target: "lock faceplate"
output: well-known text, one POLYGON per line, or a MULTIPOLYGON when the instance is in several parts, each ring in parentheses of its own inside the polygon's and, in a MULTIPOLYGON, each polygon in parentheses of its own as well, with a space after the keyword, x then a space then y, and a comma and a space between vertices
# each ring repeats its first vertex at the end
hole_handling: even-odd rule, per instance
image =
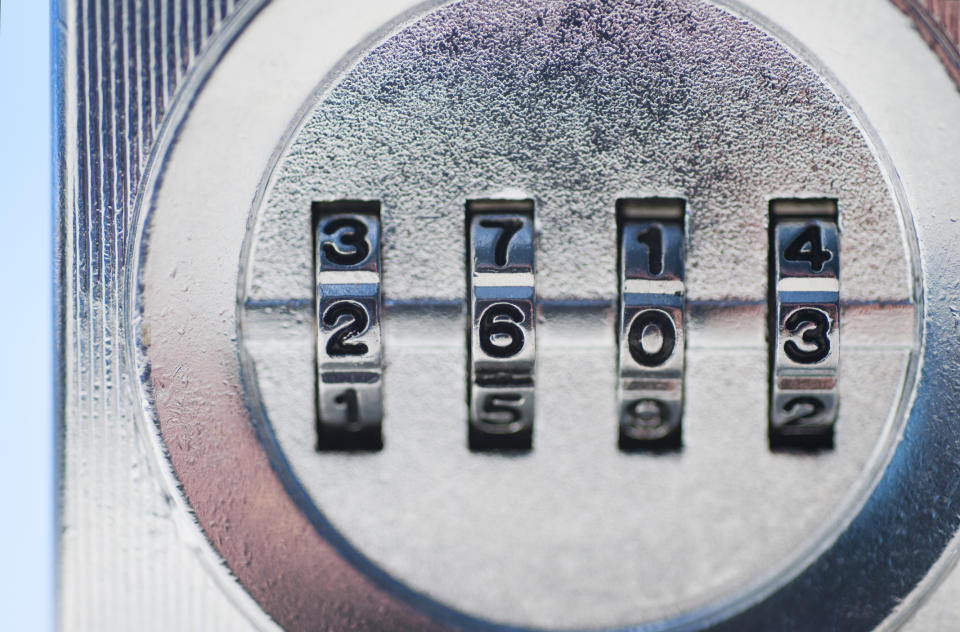
MULTIPOLYGON (((919 428, 930 413, 910 397, 924 353, 940 353, 957 340, 935 335, 942 350, 933 351, 928 332, 946 332, 945 305, 923 304, 922 253, 951 229, 905 196, 902 177, 925 177, 903 163, 922 159, 906 150, 889 156, 870 126, 889 122, 874 108, 869 119, 817 60, 763 18, 743 9, 688 2, 611 6, 463 2, 416 11, 391 24, 342 64, 345 45, 329 45, 324 61, 307 61, 294 35, 286 49, 274 37, 311 10, 270 5, 224 58, 165 154, 163 182, 153 175, 132 291, 140 319, 130 331, 139 343, 148 404, 176 476, 206 533, 249 592, 284 626, 297 630, 351 620, 423 630, 436 622, 483 627, 489 622, 546 627, 766 625, 787 629, 809 623, 809 601, 832 584, 815 579, 836 571, 835 561, 866 544, 868 510, 906 476, 903 462, 931 436, 896 446, 902 429, 919 428), (834 449, 804 453, 771 451, 768 443, 767 214, 771 198, 836 198, 843 255, 840 272, 840 408, 834 449), (467 444, 466 202, 477 199, 533 199, 537 234, 537 409, 532 451, 521 457, 471 452, 467 444), (313 203, 342 199, 381 202, 384 381, 382 451, 317 453, 310 210, 313 203), (682 449, 666 454, 627 453, 617 449, 617 199, 667 197, 685 200, 686 365, 682 449), (219 100, 265 67, 252 51, 273 40, 285 74, 308 73, 273 102, 219 100), (229 183, 190 151, 220 138, 215 156, 234 165, 229 183), (263 113, 260 128, 228 150, 230 134, 263 113), (299 118, 292 104, 312 90, 310 105, 299 118), (288 125, 287 139, 267 161, 288 125)), ((874 626, 890 613, 887 600, 857 609, 852 589, 832 593, 852 628, 874 626)), ((900 598, 869 556, 860 556, 853 572, 900 598)), ((916 391, 952 406, 941 379, 927 378, 916 391)), ((828 14, 825 9, 789 23, 799 30, 828 14)), ((946 542, 925 548, 936 559, 946 542)), ((909 566, 915 583, 927 570, 909 566)))
MULTIPOLYGON (((319 90, 271 173, 251 233, 240 319, 249 372, 285 460, 316 507, 353 548, 405 586, 473 617, 521 626, 591 628, 644 623, 709 607, 805 561, 853 511, 875 470, 888 457, 903 388, 919 344, 905 214, 857 114, 809 64, 764 30, 722 7, 686 2, 632 4, 464 2, 439 7, 384 38, 319 90), (376 453, 316 453, 311 335, 313 283, 309 226, 312 203, 340 199, 377 200, 383 212, 384 448, 376 453), (833 448, 808 452, 771 451, 769 445, 768 236, 772 198, 837 199, 843 256, 839 261, 841 327, 832 311, 833 367, 839 366, 839 414, 833 448), (629 333, 619 332, 618 305, 623 300, 631 319, 647 312, 618 281, 618 205, 643 198, 676 198, 685 206, 676 231, 659 232, 669 256, 651 279, 679 274, 685 289, 669 313, 674 333, 670 350, 676 396, 637 390, 633 400, 661 402, 682 428, 671 435, 670 452, 620 452, 618 344, 629 344, 629 333), (465 243, 481 230, 467 206, 475 199, 532 199, 535 249, 536 333, 526 344, 532 387, 477 387, 468 398, 469 357, 483 361, 481 312, 516 292, 516 273, 485 273, 491 287, 475 289, 465 243), (534 428, 530 450, 521 456, 478 453, 464 428, 490 400, 499 415, 514 410, 534 428), (470 296, 486 291, 471 325, 470 296)), ((817 392, 795 387, 772 400, 786 407, 817 392)))

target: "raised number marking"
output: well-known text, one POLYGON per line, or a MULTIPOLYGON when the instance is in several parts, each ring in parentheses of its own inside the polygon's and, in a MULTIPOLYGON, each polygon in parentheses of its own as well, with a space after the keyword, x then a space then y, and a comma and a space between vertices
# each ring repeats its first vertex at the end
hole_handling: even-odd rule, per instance
POLYGON ((520 407, 523 402, 523 395, 514 393, 495 393, 486 395, 482 408, 481 422, 495 426, 501 426, 506 431, 510 431, 507 427, 519 421, 524 417, 520 407))
POLYGON ((648 253, 648 266, 651 275, 658 276, 662 274, 664 265, 663 246, 663 236, 660 227, 653 225, 637 235, 637 241, 647 247, 648 253))
POLYGON ((801 340, 810 345, 815 345, 813 349, 807 350, 801 349, 793 340, 789 340, 784 343, 784 350, 787 356, 796 363, 811 364, 824 360, 830 352, 830 343, 827 335, 830 328, 830 321, 828 316, 820 310, 811 308, 801 308, 791 313, 784 324, 786 329, 795 335, 803 330, 801 340), (812 324, 812 328, 807 326, 812 324))
POLYGON ((479 329, 479 340, 481 348, 487 355, 497 358, 508 358, 515 355, 521 351, 524 345, 524 331, 517 325, 525 320, 521 310, 513 304, 507 303, 497 303, 487 308, 481 317, 479 329))
POLYGON ((783 421, 782 426, 802 426, 804 420, 811 419, 822 413, 825 407, 824 403, 820 399, 810 396, 801 396, 789 400, 784 404, 783 409, 788 415, 783 421))
POLYGON ((824 264, 834 256, 831 252, 823 248, 821 230, 817 224, 811 224, 803 232, 788 245, 784 251, 784 258, 789 261, 800 262, 808 262, 814 272, 822 272, 824 264))
POLYGON ((330 306, 323 315, 323 323, 329 327, 337 327, 336 331, 329 340, 326 346, 327 353, 332 356, 365 355, 368 351, 367 345, 361 342, 357 342, 350 340, 362 334, 367 330, 369 323, 369 318, 365 309, 360 305, 351 301, 340 301, 330 306), (342 318, 347 319, 341 323, 342 318))
POLYGON ((659 400, 650 398, 643 398, 627 404, 628 423, 633 430, 642 432, 645 436, 649 436, 650 432, 661 428, 671 420, 669 410, 665 403, 659 400))
POLYGON ((499 229, 500 233, 497 240, 495 248, 495 265, 502 267, 507 264, 509 246, 514 236, 523 226, 522 220, 514 218, 499 218, 497 219, 486 219, 480 220, 479 225, 484 228, 499 229))
POLYGON ((630 326, 628 334, 628 346, 630 354, 635 361, 646 367, 654 367, 662 365, 672 354, 676 345, 677 332, 672 319, 665 313, 659 310, 650 309, 639 313, 634 319, 630 326), (655 338, 657 335, 660 339, 659 347, 654 351, 649 351, 644 343, 645 339, 655 338))
POLYGON ((361 220, 350 218, 337 218, 328 222, 323 229, 324 233, 332 236, 342 230, 338 240, 325 240, 321 246, 325 256, 332 262, 338 265, 347 266, 357 265, 366 259, 370 251, 370 245, 366 238, 368 231, 366 224, 361 220))
POLYGON ((357 393, 355 389, 348 389, 335 397, 334 402, 345 407, 348 427, 347 430, 354 430, 358 429, 359 416, 358 401, 357 393))

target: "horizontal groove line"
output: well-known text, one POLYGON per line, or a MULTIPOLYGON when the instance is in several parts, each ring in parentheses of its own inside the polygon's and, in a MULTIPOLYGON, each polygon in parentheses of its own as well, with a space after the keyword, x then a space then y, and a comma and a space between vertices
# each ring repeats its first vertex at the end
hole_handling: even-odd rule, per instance
MULTIPOLYGON (((538 297, 537 303, 541 308, 554 309, 609 309, 616 305, 616 299, 603 300, 591 299, 547 299, 538 297)), ((409 308, 460 307, 466 305, 467 299, 391 299, 387 298, 382 301, 385 308, 409 308)), ((313 299, 299 298, 289 299, 248 299, 244 304, 244 309, 252 311, 277 308, 300 309, 313 308, 313 299)), ((685 303, 688 309, 705 308, 721 308, 766 307, 767 301, 744 300, 740 301, 687 299, 685 303)), ((879 308, 896 308, 915 307, 915 302, 908 300, 841 300, 840 304, 842 308, 874 307, 879 308)))

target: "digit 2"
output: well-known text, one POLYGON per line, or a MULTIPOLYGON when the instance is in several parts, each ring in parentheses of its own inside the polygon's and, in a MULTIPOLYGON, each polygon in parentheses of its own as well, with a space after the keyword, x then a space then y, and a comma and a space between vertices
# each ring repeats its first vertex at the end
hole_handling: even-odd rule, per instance
POLYGON ((783 410, 789 415, 783 423, 782 426, 799 426, 803 425, 803 420, 811 419, 822 413, 825 408, 824 403, 817 398, 809 396, 800 396, 789 400, 783 405, 783 410), (800 411, 794 412, 798 407, 800 411))
POLYGON ((361 342, 357 342, 350 340, 362 334, 367 330, 369 319, 367 312, 361 305, 350 301, 340 301, 330 306, 323 315, 323 323, 328 327, 339 326, 327 343, 326 348, 327 352, 330 356, 361 355, 368 353, 368 346, 361 342), (340 324, 341 318, 346 318, 345 322, 340 324))

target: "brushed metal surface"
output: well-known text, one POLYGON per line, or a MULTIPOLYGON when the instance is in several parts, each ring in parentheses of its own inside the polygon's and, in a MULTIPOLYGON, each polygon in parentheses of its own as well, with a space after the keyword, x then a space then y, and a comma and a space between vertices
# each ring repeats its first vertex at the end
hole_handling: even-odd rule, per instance
POLYGON ((235 586, 224 592, 223 583, 232 583, 183 506, 172 498, 162 476, 165 467, 135 423, 141 405, 129 382, 122 299, 133 209, 155 139, 180 95, 178 90, 198 59, 219 52, 244 2, 233 0, 158 1, 62 0, 56 3, 57 121, 58 278, 59 432, 59 528, 57 598, 59 629, 75 632, 202 630, 242 631, 255 628, 247 613, 258 610, 240 605, 250 600, 235 586))

